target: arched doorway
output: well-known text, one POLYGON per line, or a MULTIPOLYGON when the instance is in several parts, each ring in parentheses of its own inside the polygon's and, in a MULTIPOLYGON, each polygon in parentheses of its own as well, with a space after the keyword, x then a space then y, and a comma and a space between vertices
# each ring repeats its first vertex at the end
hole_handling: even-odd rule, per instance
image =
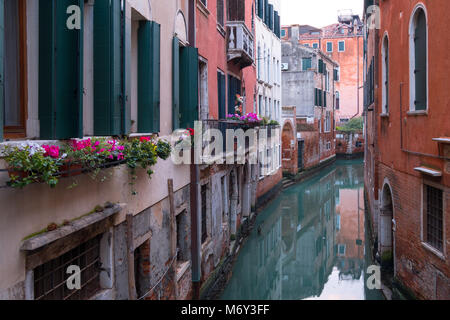
POLYGON ((395 229, 394 222, 394 209, 393 202, 392 191, 388 183, 385 183, 383 187, 381 203, 380 212, 380 223, 379 246, 379 253, 381 261, 382 267, 391 269, 394 265, 394 233, 395 229))
POLYGON ((292 124, 287 120, 283 127, 282 136, 282 164, 283 170, 291 172, 291 173, 296 174, 298 170, 297 157, 296 153, 294 132, 292 124))

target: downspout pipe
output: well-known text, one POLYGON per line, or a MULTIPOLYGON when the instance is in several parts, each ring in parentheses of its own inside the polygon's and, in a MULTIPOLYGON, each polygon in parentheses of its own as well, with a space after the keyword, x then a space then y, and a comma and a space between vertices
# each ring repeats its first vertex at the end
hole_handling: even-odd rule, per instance
MULTIPOLYGON (((200 300, 201 272, 201 227, 199 207, 200 179, 199 181, 200 171, 198 163, 196 162, 195 150, 194 146, 191 150, 190 179, 190 202, 191 224, 191 260, 192 276, 193 294, 192 298, 195 300, 200 300)), ((189 41, 192 47, 196 47, 196 0, 189 0, 189 31, 188 33, 189 41)))

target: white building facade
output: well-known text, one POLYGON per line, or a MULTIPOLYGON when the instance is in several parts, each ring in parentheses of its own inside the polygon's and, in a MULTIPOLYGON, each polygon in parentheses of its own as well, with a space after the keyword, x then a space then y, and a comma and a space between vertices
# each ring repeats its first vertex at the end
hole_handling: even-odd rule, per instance
MULTIPOLYGON (((279 123, 282 121, 281 108, 282 104, 281 99, 281 68, 280 11, 280 0, 255 0, 255 17, 254 21, 255 29, 256 62, 257 70, 257 78, 255 100, 255 112, 262 118, 279 123)), ((276 174, 281 167, 281 136, 279 132, 279 127, 276 127, 276 133, 272 135, 268 144, 265 157, 266 155, 269 159, 268 165, 262 167, 261 176, 276 174)), ((259 150, 261 158, 261 154, 264 150, 259 150)))

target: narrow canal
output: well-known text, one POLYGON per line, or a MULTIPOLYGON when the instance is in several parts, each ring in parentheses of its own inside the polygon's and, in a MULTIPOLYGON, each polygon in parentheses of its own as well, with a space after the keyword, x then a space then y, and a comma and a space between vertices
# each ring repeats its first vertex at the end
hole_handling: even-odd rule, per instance
POLYGON ((367 266, 372 265, 370 251, 366 245, 363 187, 364 175, 363 161, 339 161, 308 180, 286 190, 263 211, 258 215, 254 229, 241 251, 233 268, 233 274, 227 287, 222 295, 222 299, 232 300, 241 299, 275 300, 324 299, 350 300, 379 299, 383 297, 379 290, 369 290, 365 284, 367 266))

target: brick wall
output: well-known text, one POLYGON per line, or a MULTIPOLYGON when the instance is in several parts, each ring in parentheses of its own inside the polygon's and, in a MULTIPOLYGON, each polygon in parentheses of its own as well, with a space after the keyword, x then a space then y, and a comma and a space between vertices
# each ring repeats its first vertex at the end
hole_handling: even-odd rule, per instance
POLYGON ((365 146, 364 137, 362 132, 352 133, 340 132, 336 132, 336 153, 342 155, 349 155, 360 154, 364 153, 364 144, 365 146))
POLYGON ((281 168, 273 175, 267 176, 262 180, 259 181, 257 188, 257 197, 261 197, 262 196, 268 192, 273 188, 281 181, 282 177, 282 170, 281 168))
MULTIPOLYGON (((396 222, 396 231, 394 236, 395 244, 394 243, 396 276, 420 298, 427 299, 432 299, 443 298, 450 299, 449 290, 450 261, 448 257, 450 253, 450 241, 445 239, 445 235, 450 235, 450 220, 449 215, 444 215, 444 226, 445 230, 444 239, 444 251, 445 260, 439 257, 428 249, 423 246, 421 238, 422 230, 422 198, 423 178, 419 175, 417 176, 408 174, 395 170, 383 164, 380 164, 380 181, 384 181, 387 177, 393 193, 394 213, 394 218, 396 222)), ((450 208, 450 192, 446 191, 444 195, 446 206, 443 212, 449 212, 450 208)))

